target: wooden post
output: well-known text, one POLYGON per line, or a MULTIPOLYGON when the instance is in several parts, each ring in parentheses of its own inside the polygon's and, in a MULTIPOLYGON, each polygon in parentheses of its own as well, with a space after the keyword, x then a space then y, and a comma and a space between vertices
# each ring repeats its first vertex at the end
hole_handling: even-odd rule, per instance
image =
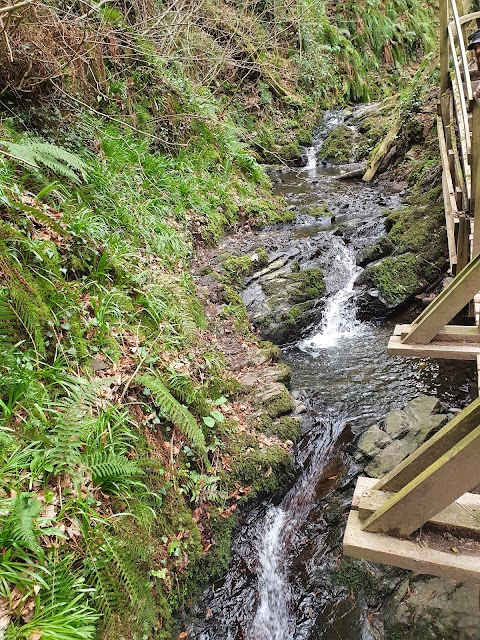
MULTIPOLYGON (((441 96, 449 89, 449 60, 448 37, 447 26, 448 28, 448 0, 440 0, 440 59, 441 87, 441 96)), ((444 121, 447 121, 446 114, 443 114, 445 117, 444 121)))
POLYGON ((472 174, 471 178, 472 182, 471 211, 474 221, 473 247, 472 252, 472 258, 476 256, 480 251, 480 105, 477 99, 475 99, 473 105, 472 146, 471 144, 472 154, 472 174))
POLYGON ((389 499, 365 521, 364 529, 371 532, 379 532, 400 537, 408 536, 466 492, 475 487, 480 481, 480 468, 478 461, 480 454, 480 426, 478 426, 413 480, 389 499))

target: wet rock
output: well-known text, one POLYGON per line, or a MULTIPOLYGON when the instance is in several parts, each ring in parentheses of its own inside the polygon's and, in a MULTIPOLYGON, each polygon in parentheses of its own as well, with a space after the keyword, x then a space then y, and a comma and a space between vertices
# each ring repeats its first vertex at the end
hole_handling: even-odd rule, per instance
POLYGON ((434 413, 439 407, 438 398, 422 395, 409 402, 404 409, 397 409, 388 414, 383 429, 378 425, 373 425, 362 436, 357 445, 356 460, 371 459, 365 469, 365 472, 372 477, 379 478, 383 476, 414 451, 448 421, 448 415, 434 413))
POLYGON ((448 416, 440 414, 430 416, 424 421, 419 423, 410 435, 411 438, 418 446, 427 440, 443 426, 445 425, 448 420, 448 416))
POLYGON ((283 343, 299 335, 301 329, 320 317, 323 306, 320 302, 324 295, 326 290, 321 269, 317 267, 301 268, 298 261, 292 260, 292 256, 284 256, 276 259, 252 278, 247 288, 242 295, 247 310, 253 323, 263 338, 279 344, 283 343))
POLYGON ((400 410, 395 410, 388 415, 386 421, 385 430, 393 440, 402 437, 408 433, 411 422, 408 418, 405 412, 400 410))
POLYGON ((480 615, 479 604, 480 586, 471 584, 463 584, 438 578, 424 580, 412 579, 404 582, 388 603, 385 616, 385 640, 395 640, 400 637, 404 640, 415 640, 421 639, 436 640, 452 639, 459 640, 477 640, 480 626, 480 615))
POLYGON ((376 455, 391 442, 391 437, 381 429, 379 425, 374 425, 364 433, 360 438, 358 442, 357 447, 361 457, 373 458, 376 455))
POLYGON ((258 387, 267 387, 273 383, 280 382, 288 384, 290 381, 290 370, 288 366, 283 364, 278 364, 260 370, 242 373, 237 376, 240 383, 241 383, 243 390, 249 391, 258 387))
POLYGON ((421 395, 408 403, 404 410, 408 418, 415 422, 420 422, 428 418, 439 406, 439 401, 436 397, 421 395))
POLYGON ((417 446, 412 440, 406 439, 394 441, 379 453, 365 469, 365 471, 370 477, 377 478, 381 478, 414 451, 416 450, 417 446))
POLYGON ((267 385, 256 397, 255 402, 256 406, 267 414, 270 418, 274 419, 285 415, 293 411, 294 407, 295 407, 294 402, 285 386, 285 385, 275 382, 267 385))

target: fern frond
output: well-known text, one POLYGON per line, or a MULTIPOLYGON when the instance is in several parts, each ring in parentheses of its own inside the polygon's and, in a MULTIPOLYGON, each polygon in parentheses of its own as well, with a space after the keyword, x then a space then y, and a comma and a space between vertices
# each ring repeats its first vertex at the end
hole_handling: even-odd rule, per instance
POLYGON ((37 539, 35 519, 39 516, 42 506, 38 499, 27 493, 19 493, 13 500, 10 507, 10 512, 3 522, 3 526, 0 532, 0 547, 7 547, 18 546, 27 548, 34 552, 37 556, 43 555, 43 550, 37 539))
POLYGON ((121 491, 125 492, 133 485, 138 484, 138 477, 142 475, 142 471, 136 461, 128 460, 124 455, 120 455, 107 450, 94 452, 87 457, 86 462, 91 471, 93 482, 108 493, 117 493, 121 491))
POLYGON ((170 421, 179 428, 190 441, 197 452, 204 456, 206 455, 206 446, 204 434, 198 424, 194 417, 185 406, 181 405, 168 390, 161 380, 156 376, 149 374, 144 374, 136 377, 137 382, 148 388, 153 394, 156 403, 162 410, 170 421))
POLYGON ((91 383, 78 378, 77 384, 71 388, 67 396, 56 401, 45 410, 51 417, 52 427, 49 434, 51 448, 48 452, 48 458, 54 468, 55 473, 67 470, 71 472, 82 462, 82 451, 90 434, 93 430, 97 419, 96 410, 99 401, 101 386, 106 385, 107 381, 100 383, 91 383))
POLYGON ((87 171, 87 165, 78 155, 74 154, 59 146, 44 141, 38 138, 26 137, 21 142, 15 143, 5 140, 0 140, 0 153, 2 152, 9 157, 34 168, 40 170, 42 165, 51 171, 67 178, 78 184, 86 177, 87 171))
POLYGON ((186 375, 181 373, 170 367, 168 367, 166 371, 162 376, 162 380, 170 392, 183 404, 194 407, 195 411, 201 415, 209 415, 211 408, 206 398, 204 387, 197 387, 194 383, 191 378, 186 375))

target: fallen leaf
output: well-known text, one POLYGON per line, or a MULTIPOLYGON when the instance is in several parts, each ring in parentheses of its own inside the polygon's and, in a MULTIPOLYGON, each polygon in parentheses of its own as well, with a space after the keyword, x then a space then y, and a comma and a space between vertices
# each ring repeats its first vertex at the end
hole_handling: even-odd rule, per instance
POLYGON ((187 632, 184 632, 180 633, 178 637, 179 639, 183 639, 188 637, 188 633, 187 632))

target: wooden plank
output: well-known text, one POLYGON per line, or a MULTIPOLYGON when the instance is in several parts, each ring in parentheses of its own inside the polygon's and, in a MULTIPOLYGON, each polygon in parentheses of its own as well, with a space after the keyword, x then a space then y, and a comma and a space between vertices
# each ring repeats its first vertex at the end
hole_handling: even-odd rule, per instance
POLYGON ((480 397, 480 355, 478 356, 477 357, 477 386, 479 394, 480 397))
MULTIPOLYGON (((473 326, 453 325, 447 325, 435 336, 434 341, 457 342, 480 343, 480 335, 477 327, 473 326)), ((402 337, 406 336, 411 330, 411 325, 407 324, 403 325, 396 325, 393 334, 394 335, 402 337)))
POLYGON ((384 533, 401 537, 407 537, 462 495, 480 483, 480 466, 477 462, 480 458, 480 426, 477 426, 459 442, 385 502, 383 506, 370 516, 366 521, 364 527, 368 531, 384 533))
POLYGON ((459 215, 459 224, 457 242, 457 268, 459 272, 465 267, 469 260, 470 255, 469 242, 469 222, 465 215, 461 213, 459 215))
POLYGON ((440 32, 439 36, 440 42, 439 41, 440 55, 440 70, 441 94, 443 94, 449 89, 449 61, 448 38, 447 26, 448 26, 448 0, 440 0, 440 32))
MULTIPOLYGON (((478 494, 466 493, 453 503, 435 515, 431 517, 427 524, 436 527, 448 530, 455 534, 463 534, 472 537, 478 537, 480 533, 480 497, 478 494)), ((358 505, 358 512, 361 520, 366 520, 376 511, 382 508, 387 501, 394 495, 390 492, 377 491, 376 489, 365 490, 358 505)))
POLYGON ((469 162, 469 153, 467 143, 467 137, 465 129, 465 124, 460 116, 461 112, 461 105, 458 85, 455 78, 452 79, 452 88, 454 100, 455 110, 457 116, 458 134, 460 145, 463 174, 467 193, 467 199, 470 200, 471 194, 471 168, 469 162))
POLYGON ((480 288, 480 253, 460 271, 447 286, 418 317, 413 323, 411 331, 402 342, 406 344, 418 344, 427 345, 443 327, 459 313, 463 307, 469 303, 480 288))
POLYGON ((449 256, 450 271, 454 276, 457 271, 457 256, 455 236, 455 226, 450 203, 450 199, 445 170, 442 173, 442 184, 445 207, 445 216, 447 235, 447 241, 449 256))
POLYGON ((457 360, 475 360, 480 353, 480 347, 472 343, 468 344, 458 343, 454 344, 443 341, 437 342, 431 342, 427 344, 410 344, 406 343, 398 336, 391 336, 387 348, 388 354, 394 356, 403 356, 419 358, 427 358, 457 360))
POLYGON ((456 206, 455 193, 455 188, 453 183, 450 165, 451 161, 450 160, 451 155, 447 147, 447 142, 445 137, 445 133, 441 118, 437 116, 437 129, 440 153, 441 156, 442 166, 445 176, 448 192, 447 199, 449 203, 452 215, 457 215, 458 211, 456 206))
MULTIPOLYGON (((459 45, 460 56, 462 63, 467 92, 467 102, 468 100, 469 110, 473 100, 471 81, 465 45, 463 38, 462 30, 457 7, 455 0, 452 0, 451 4, 455 27, 456 28, 458 45, 459 45)), ((451 50, 455 53, 455 49, 451 50)), ((454 54, 454 61, 456 57, 454 54)))
POLYGON ((448 27, 448 34, 449 42, 452 53, 455 75, 459 88, 461 107, 461 116, 465 126, 467 137, 467 148, 470 149, 469 130, 468 112, 469 110, 463 89, 463 85, 461 72, 456 52, 452 28, 450 24, 448 27))
POLYGON ((480 555, 473 556, 450 553, 426 547, 412 541, 393 538, 388 536, 363 530, 361 521, 358 512, 352 510, 348 519, 343 544, 343 551, 345 555, 370 561, 399 567, 413 571, 418 574, 434 575, 448 579, 463 582, 480 583, 480 555))
POLYGON ((477 100, 474 100, 473 109, 472 140, 472 184, 471 207, 470 212, 473 216, 474 222, 472 257, 474 257, 480 253, 480 162, 480 106, 477 100))
POLYGON ((480 424, 480 398, 477 398, 451 420, 427 441, 374 485, 376 490, 396 492, 403 488, 470 433, 480 424))

